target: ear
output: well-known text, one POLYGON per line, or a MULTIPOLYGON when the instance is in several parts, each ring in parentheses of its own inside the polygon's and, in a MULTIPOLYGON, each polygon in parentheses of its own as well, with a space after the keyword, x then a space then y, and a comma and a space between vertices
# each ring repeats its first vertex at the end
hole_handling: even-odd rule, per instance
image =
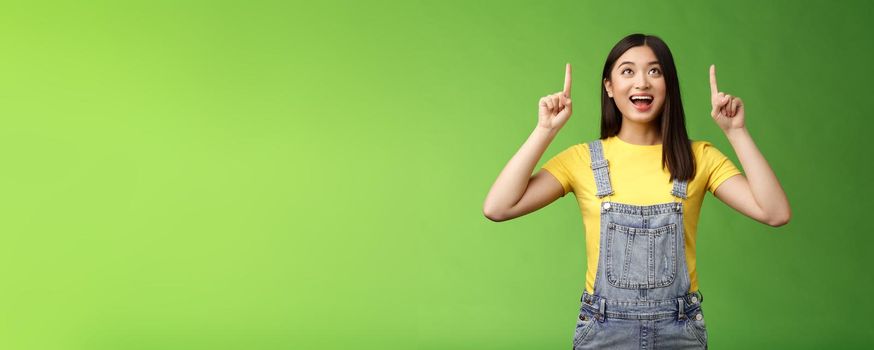
POLYGON ((612 84, 608 79, 604 79, 604 86, 607 93, 610 98, 614 97, 613 96, 612 84))

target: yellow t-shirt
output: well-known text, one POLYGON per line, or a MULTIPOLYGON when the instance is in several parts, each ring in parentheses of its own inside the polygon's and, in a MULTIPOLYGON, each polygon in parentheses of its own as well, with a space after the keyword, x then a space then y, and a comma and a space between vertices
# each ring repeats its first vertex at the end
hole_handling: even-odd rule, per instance
MULTIPOLYGON (((614 194, 609 197, 611 201, 639 205, 649 205, 675 201, 671 191, 673 187, 669 170, 661 166, 662 145, 633 145, 614 136, 602 141, 604 157, 609 161, 610 179, 614 194)), ((599 254, 600 228, 600 199, 594 194, 597 193, 588 146, 582 143, 571 146, 550 159, 542 166, 560 182, 564 189, 562 197, 569 192, 574 192, 582 214, 586 235, 587 270, 585 288, 589 293, 593 293, 599 254)), ((691 280, 690 293, 698 290, 696 263, 696 234, 701 204, 706 191, 714 192, 723 181, 741 173, 734 164, 708 141, 691 141, 696 164, 696 175, 688 184, 683 216, 684 224, 686 261, 691 280)))

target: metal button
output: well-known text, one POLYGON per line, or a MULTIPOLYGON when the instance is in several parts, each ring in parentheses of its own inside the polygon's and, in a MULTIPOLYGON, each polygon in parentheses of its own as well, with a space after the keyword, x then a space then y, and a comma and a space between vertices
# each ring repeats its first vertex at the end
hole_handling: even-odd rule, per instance
POLYGON ((703 318, 702 314, 698 313, 695 317, 695 319, 699 321, 703 319, 703 318))
POLYGON ((694 295, 691 299, 692 304, 693 303, 697 303, 698 302, 698 298, 695 296, 694 295))
POLYGON ((606 203, 604 203, 603 207, 605 210, 609 210, 610 208, 610 203, 608 202, 606 203))
POLYGON ((587 315, 580 314, 579 319, 583 321, 587 321, 588 319, 587 315))

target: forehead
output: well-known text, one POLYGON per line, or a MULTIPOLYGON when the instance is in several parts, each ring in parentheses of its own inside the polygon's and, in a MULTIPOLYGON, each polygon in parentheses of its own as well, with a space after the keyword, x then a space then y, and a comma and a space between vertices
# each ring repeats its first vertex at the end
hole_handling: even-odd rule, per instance
POLYGON ((617 67, 625 62, 632 62, 634 65, 643 66, 647 65, 651 62, 656 62, 658 61, 654 53, 650 47, 646 46, 637 46, 633 47, 622 54, 617 60, 615 64, 617 67))

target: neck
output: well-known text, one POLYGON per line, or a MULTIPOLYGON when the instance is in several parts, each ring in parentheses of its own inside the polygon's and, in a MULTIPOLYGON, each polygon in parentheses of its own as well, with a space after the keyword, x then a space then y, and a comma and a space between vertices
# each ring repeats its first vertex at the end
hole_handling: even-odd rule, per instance
POLYGON ((643 124, 631 122, 628 119, 624 120, 617 136, 622 140, 630 144, 643 145, 654 145, 661 144, 662 142, 660 131, 653 123, 643 124))

